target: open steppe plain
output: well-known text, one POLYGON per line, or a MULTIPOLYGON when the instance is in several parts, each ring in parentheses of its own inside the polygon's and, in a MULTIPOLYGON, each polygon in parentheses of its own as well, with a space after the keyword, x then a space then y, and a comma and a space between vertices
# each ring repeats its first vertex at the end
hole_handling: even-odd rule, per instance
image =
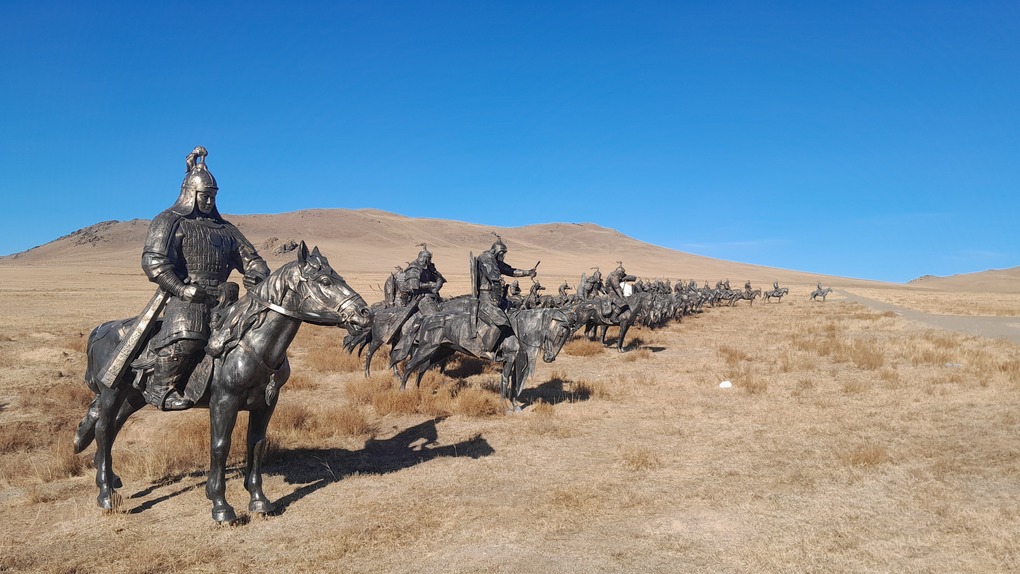
MULTIPOLYGON (((227 496, 243 515, 237 527, 215 527, 203 492, 209 442, 207 412, 160 413, 148 408, 128 422, 114 450, 115 468, 125 481, 122 512, 103 514, 95 505, 91 448, 81 455, 71 454, 72 432, 91 398, 82 381, 85 336, 100 322, 137 314, 153 291, 137 267, 146 221, 115 224, 73 235, 0 264, 0 572, 1020 572, 1020 346, 1011 341, 947 331, 848 299, 856 295, 935 315, 1017 317, 1020 295, 998 285, 983 292, 981 277, 899 286, 709 260, 642 244, 601 227, 568 224, 499 230, 509 247, 508 262, 525 268, 540 258, 539 277, 550 291, 596 264, 606 273, 621 258, 635 275, 770 285, 776 278, 792 291, 782 302, 712 308, 661 329, 633 329, 624 354, 579 339, 569 343, 554 363, 542 364, 525 389, 523 413, 506 415, 497 397, 498 374, 470 359, 427 377, 422 388, 400 392, 381 362, 366 380, 360 362, 341 351, 342 330, 305 325, 291 349, 292 372, 271 425, 266 491, 282 507, 276 517, 247 517, 237 434, 227 496), (816 279, 837 289, 824 303, 807 300, 816 279), (960 311, 960 305, 976 298, 988 306, 960 311)), ((292 255, 271 256, 275 243, 302 238, 320 246, 333 264, 370 303, 381 298, 377 288, 391 267, 416 256, 415 242, 427 241, 449 282, 445 294, 465 292, 467 251, 487 248, 489 227, 410 219, 378 212, 302 213, 233 218, 276 266, 292 255)))

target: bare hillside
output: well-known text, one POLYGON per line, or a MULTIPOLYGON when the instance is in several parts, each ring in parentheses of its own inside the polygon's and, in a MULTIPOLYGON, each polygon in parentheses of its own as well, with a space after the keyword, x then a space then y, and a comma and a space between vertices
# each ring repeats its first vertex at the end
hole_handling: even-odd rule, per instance
MULTIPOLYGON (((319 246, 341 272, 356 280, 374 281, 417 255, 419 243, 427 243, 439 268, 455 284, 466 279, 468 255, 488 249, 497 232, 509 246, 508 262, 517 267, 530 267, 540 260, 539 279, 552 289, 565 279, 573 284, 581 274, 598 265, 605 273, 622 260, 628 271, 645 278, 695 279, 701 282, 728 278, 741 285, 747 280, 769 286, 774 279, 785 283, 812 284, 817 280, 842 284, 879 285, 868 281, 820 277, 813 274, 713 259, 655 246, 591 223, 555 223, 509 228, 501 228, 447 220, 412 218, 376 210, 323 209, 271 214, 226 216, 252 240, 273 267, 291 256, 280 247, 303 240, 311 246, 319 246)), ((120 273, 137 273, 140 254, 149 221, 138 219, 124 222, 110 221, 99 223, 24 252, 2 258, 3 265, 25 267, 64 266, 120 273)))
POLYGON ((946 277, 927 276, 916 279, 908 283, 912 286, 948 291, 977 291, 1001 293, 1020 293, 1020 266, 1006 269, 994 270, 965 274, 959 274, 946 277))

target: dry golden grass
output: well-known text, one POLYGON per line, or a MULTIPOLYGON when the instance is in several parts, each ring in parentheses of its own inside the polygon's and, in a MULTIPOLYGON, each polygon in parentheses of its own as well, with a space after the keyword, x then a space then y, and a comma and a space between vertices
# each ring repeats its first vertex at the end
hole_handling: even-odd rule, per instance
POLYGON ((608 399, 612 398, 612 392, 609 385, 602 381, 581 380, 579 381, 571 381, 571 385, 570 392, 573 397, 600 399, 608 399))
POLYGON ((598 341, 590 341, 582 337, 576 337, 565 344, 561 352, 567 355, 582 357, 589 357, 598 355, 604 352, 604 346, 598 341))
POLYGON ((643 348, 638 348, 625 354, 622 358, 622 362, 632 362, 639 361, 651 358, 653 354, 649 349, 643 348))
POLYGON ((849 291, 860 296, 879 301, 928 313, 949 315, 1020 317, 1020 294, 1012 293, 994 293, 938 291, 920 288, 915 289, 860 287, 851 287, 849 291))
POLYGON ((624 464, 628 469, 635 470, 654 470, 662 467, 663 463, 660 457, 648 448, 644 447, 637 447, 639 448, 627 449, 620 454, 624 464))
POLYGON ((848 464, 855 467, 872 467, 889 461, 890 457, 886 449, 880 445, 869 444, 855 448, 843 456, 844 461, 848 464))
POLYGON ((455 398, 455 412, 466 417, 488 417, 504 413, 504 409, 498 395, 490 391, 471 387, 467 387, 458 392, 455 398))

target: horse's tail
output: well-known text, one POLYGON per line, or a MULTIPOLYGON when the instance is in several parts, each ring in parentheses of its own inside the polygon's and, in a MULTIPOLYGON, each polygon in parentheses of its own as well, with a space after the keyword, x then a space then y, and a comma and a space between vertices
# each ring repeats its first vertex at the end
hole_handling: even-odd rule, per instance
POLYGON ((119 340, 117 327, 123 321, 110 321, 95 328, 89 335, 86 348, 87 362, 84 378, 84 382, 95 395, 85 415, 79 424, 74 439, 74 452, 79 453, 89 446, 95 439, 95 425, 99 418, 99 402, 102 385, 100 381, 100 374, 119 340))
POLYGON ((93 400, 86 414, 79 424, 74 437, 73 447, 73 451, 76 455, 81 452, 91 444, 95 438, 95 425, 99 418, 99 404, 100 396, 97 394, 93 400))

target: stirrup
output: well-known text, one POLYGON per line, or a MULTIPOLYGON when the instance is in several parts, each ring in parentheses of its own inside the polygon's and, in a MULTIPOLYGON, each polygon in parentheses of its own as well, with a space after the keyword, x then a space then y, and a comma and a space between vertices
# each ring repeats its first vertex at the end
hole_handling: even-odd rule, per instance
POLYGON ((159 408, 162 411, 172 411, 185 410, 190 408, 195 404, 192 400, 180 395, 176 390, 171 390, 165 395, 159 408))

